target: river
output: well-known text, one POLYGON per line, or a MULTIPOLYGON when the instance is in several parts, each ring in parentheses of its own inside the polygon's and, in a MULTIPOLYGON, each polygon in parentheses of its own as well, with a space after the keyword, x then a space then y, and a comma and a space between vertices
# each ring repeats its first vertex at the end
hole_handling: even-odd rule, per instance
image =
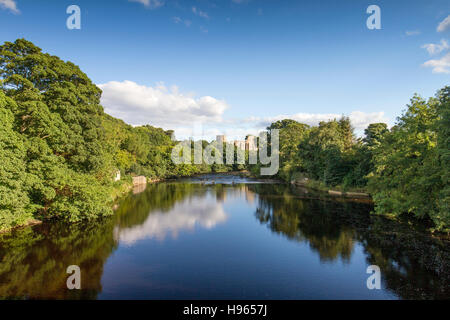
POLYGON ((369 214, 373 207, 368 201, 332 198, 326 195, 283 184, 267 183, 231 176, 194 178, 150 185, 140 194, 131 194, 120 202, 114 216, 94 223, 84 224, 45 223, 0 236, 0 298, 5 299, 210 299, 450 299, 450 248, 448 240, 430 236, 423 228, 408 221, 396 221, 369 214), (81 290, 67 290, 66 282, 69 275, 66 271, 69 265, 78 265, 81 271, 81 290), (367 268, 371 265, 379 266, 381 273, 381 288, 369 290, 367 286, 367 268))

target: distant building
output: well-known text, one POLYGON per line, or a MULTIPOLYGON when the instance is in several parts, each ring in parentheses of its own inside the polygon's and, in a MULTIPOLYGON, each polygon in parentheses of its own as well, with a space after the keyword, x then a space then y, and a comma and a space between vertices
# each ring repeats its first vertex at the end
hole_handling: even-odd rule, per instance
POLYGON ((217 135, 216 138, 217 143, 222 144, 227 142, 226 137, 225 135, 217 135))
POLYGON ((246 142, 243 140, 238 140, 234 141, 234 144, 237 149, 245 150, 246 148, 246 142))
POLYGON ((246 150, 251 151, 256 151, 258 150, 257 141, 257 137, 255 136, 250 135, 248 136, 247 136, 245 141, 246 149, 246 150))

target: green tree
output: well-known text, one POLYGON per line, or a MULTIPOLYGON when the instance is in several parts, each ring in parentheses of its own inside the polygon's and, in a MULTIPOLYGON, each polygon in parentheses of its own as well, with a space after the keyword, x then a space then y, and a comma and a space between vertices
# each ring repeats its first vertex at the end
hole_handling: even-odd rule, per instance
POLYGON ((448 107, 448 91, 443 90, 440 95, 440 99, 431 98, 427 101, 416 95, 412 98, 407 110, 398 120, 397 124, 384 138, 381 145, 375 149, 374 163, 375 167, 374 172, 369 181, 369 185, 375 201, 377 213, 399 215, 405 213, 410 213, 420 218, 431 218, 435 224, 437 229, 443 230, 447 229, 450 221, 448 211, 445 211, 445 190, 448 190, 448 179, 443 178, 449 164, 441 163, 445 158, 445 148, 444 144, 440 154, 437 145, 438 141, 446 141, 445 133, 448 140, 448 129, 443 129, 442 123, 445 123, 446 111, 448 107))
POLYGON ((276 129, 280 130, 279 137, 279 144, 280 148, 279 152, 280 162, 280 168, 278 176, 285 181, 289 181, 294 173, 302 170, 302 160, 299 156, 299 147, 301 142, 305 137, 308 134, 309 126, 290 119, 285 119, 271 124, 267 129, 269 130, 276 129))
POLYGON ((435 220, 443 221, 439 225, 440 229, 449 228, 450 222, 450 86, 445 86, 438 94, 439 103, 437 109, 439 117, 437 124, 437 144, 442 188, 439 195, 439 213, 435 220))
MULTIPOLYGON (((25 211, 41 218, 59 217, 72 221, 76 221, 112 213, 110 195, 112 163, 112 156, 108 155, 107 145, 101 121, 104 115, 103 110, 99 103, 101 92, 79 68, 70 62, 65 62, 54 56, 42 53, 40 48, 23 39, 18 39, 13 43, 7 42, 0 47, 0 64, 1 90, 10 99, 14 100, 14 104, 9 103, 9 109, 14 117, 10 126, 23 142, 23 147, 15 153, 23 160, 15 167, 22 172, 17 176, 27 177, 22 188, 31 203, 25 211)), ((16 210, 18 216, 22 216, 21 210, 16 210)))
POLYGON ((27 175, 24 173, 25 169, 25 163, 26 149, 20 135, 13 131, 14 116, 10 110, 16 108, 14 101, 6 97, 0 90, 0 193, 0 230, 4 229, 25 223, 32 218, 32 204, 28 196, 27 189, 27 175))
POLYGON ((369 125, 367 129, 365 129, 364 134, 365 132, 365 137, 363 140, 366 144, 369 149, 373 149, 381 145, 382 142, 384 137, 389 131, 386 124, 384 123, 374 123, 369 125))
POLYGON ((300 146, 300 157, 304 162, 304 169, 307 175, 313 179, 319 180, 328 185, 334 186, 342 183, 345 177, 352 169, 353 164, 348 155, 352 154, 355 141, 352 127, 348 118, 343 117, 339 120, 334 120, 326 122, 320 122, 318 127, 313 127, 310 132, 307 138, 303 140, 300 146))

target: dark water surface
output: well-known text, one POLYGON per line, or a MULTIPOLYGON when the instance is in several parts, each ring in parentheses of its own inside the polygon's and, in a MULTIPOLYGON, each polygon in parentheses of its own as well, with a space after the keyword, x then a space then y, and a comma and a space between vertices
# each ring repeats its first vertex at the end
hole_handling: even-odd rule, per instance
POLYGON ((414 299, 450 299, 449 243, 441 239, 434 238, 407 223, 397 222, 368 214, 373 208, 368 203, 334 199, 284 185, 255 183, 238 178, 215 179, 216 184, 206 184, 209 180, 196 179, 179 182, 149 185, 145 191, 125 198, 113 217, 87 225, 45 224, 0 236, 0 298, 115 299, 414 299), (82 290, 67 290, 66 285, 68 265, 78 265, 81 269, 82 290), (379 265, 382 285, 380 290, 368 290, 366 282, 369 275, 365 271, 369 265, 379 265))

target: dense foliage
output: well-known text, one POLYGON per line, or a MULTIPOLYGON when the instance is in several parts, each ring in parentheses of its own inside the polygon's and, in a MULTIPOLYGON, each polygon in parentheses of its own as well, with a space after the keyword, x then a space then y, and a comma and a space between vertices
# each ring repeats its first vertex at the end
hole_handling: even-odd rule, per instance
POLYGON ((122 182, 113 183, 113 178, 118 169, 124 175, 143 175, 152 178, 191 174, 200 170, 194 166, 174 166, 170 159, 171 150, 174 144, 171 138, 173 132, 149 126, 133 127, 104 113, 103 108, 100 104, 101 90, 74 64, 42 52, 40 48, 22 38, 13 43, 7 42, 0 47, 0 170, 0 230, 23 224, 32 218, 46 219, 58 217, 68 221, 77 221, 112 214, 113 189, 122 182))
POLYGON ((374 160, 375 167, 368 182, 377 206, 376 211, 383 214, 388 213, 398 214, 403 213, 413 213, 420 218, 427 217, 431 218, 438 229, 446 229, 450 228, 449 191, 449 130, 450 86, 439 91, 436 98, 431 98, 427 101, 417 96, 412 99, 406 112, 398 119, 398 123, 384 137, 381 144, 374 151, 374 160))
POLYGON ((450 187, 449 183, 450 137, 450 87, 446 87, 438 92, 437 96, 426 101, 418 96, 413 97, 410 104, 395 126, 390 131, 385 123, 370 124, 366 130, 363 138, 356 139, 349 119, 344 117, 340 119, 321 123, 316 127, 310 127, 292 120, 283 120, 272 124, 267 130, 280 129, 280 169, 277 177, 289 182, 314 181, 325 187, 335 187, 345 189, 370 190, 376 205, 376 213, 398 215, 409 213, 421 218, 432 219, 437 230, 448 231, 450 227, 450 187))

